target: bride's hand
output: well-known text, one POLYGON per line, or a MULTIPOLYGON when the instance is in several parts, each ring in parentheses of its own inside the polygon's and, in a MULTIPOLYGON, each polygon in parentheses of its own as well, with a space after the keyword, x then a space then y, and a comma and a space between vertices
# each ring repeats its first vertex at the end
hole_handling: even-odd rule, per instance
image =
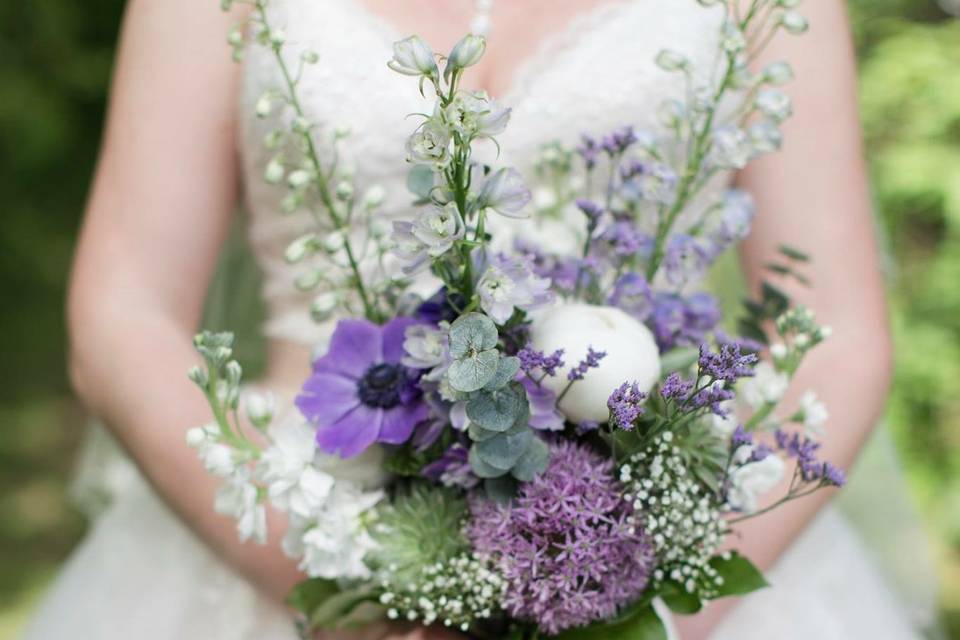
POLYGON ((427 628, 415 625, 400 623, 391 623, 389 624, 380 624, 360 630, 354 631, 330 632, 323 633, 317 636, 317 640, 463 640, 464 635, 442 627, 431 627, 427 628))

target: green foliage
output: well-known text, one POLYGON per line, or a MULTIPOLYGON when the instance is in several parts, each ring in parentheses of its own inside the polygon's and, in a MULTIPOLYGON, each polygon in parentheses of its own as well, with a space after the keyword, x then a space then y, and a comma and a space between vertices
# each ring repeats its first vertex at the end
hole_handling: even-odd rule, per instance
POLYGON ((581 628, 573 629, 556 636, 557 640, 605 640, 613 638, 620 640, 666 640, 668 636, 666 628, 650 603, 644 603, 627 611, 614 621, 610 623, 600 623, 581 628))

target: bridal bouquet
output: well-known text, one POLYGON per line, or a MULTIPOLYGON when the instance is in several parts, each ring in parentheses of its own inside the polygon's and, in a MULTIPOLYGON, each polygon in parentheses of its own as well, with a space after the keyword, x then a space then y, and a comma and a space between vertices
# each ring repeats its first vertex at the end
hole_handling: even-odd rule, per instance
MULTIPOLYGON (((474 148, 495 143, 510 121, 510 110, 482 92, 461 89, 461 75, 484 55, 485 39, 469 34, 446 56, 438 56, 416 35, 396 43, 390 69, 410 77, 433 103, 406 143, 412 214, 385 229, 378 211, 384 195, 376 185, 356 185, 338 160, 340 133, 310 121, 297 93, 300 76, 319 59, 312 51, 291 57, 282 31, 272 26, 266 0, 255 0, 249 20, 229 37, 239 57, 249 35, 272 52, 287 84, 259 100, 257 115, 279 122, 265 143, 276 153, 264 177, 289 188, 281 208, 314 215, 317 230, 293 241, 284 257, 304 268, 295 285, 318 292, 311 311, 318 321, 337 321, 330 340, 305 374, 294 420, 275 420, 272 397, 243 391, 230 334, 200 334, 195 343, 206 365, 189 373, 208 398, 215 422, 187 434, 210 472, 226 479, 214 508, 237 519, 241 538, 266 539, 265 503, 288 514, 284 550, 299 560, 306 579, 290 597, 306 634, 389 618, 448 626, 482 638, 665 638, 667 630, 652 605, 658 599, 675 612, 694 613, 714 598, 741 595, 767 585, 750 561, 732 550, 737 523, 820 489, 844 484, 843 472, 818 457, 816 438, 827 412, 810 392, 793 408, 781 409, 780 399, 805 355, 830 333, 771 283, 749 302, 735 337, 721 330, 718 303, 696 287, 715 260, 747 235, 754 211, 748 194, 732 190, 714 201, 697 201, 706 182, 780 146, 779 124, 791 114, 790 100, 778 87, 792 78, 786 62, 752 73, 747 66, 775 32, 803 33, 807 24, 788 0, 700 1, 724 13, 716 67, 701 74, 681 52, 662 51, 655 63, 686 85, 686 99, 663 102, 658 133, 625 128, 597 136, 585 135, 576 149, 544 140, 535 202, 516 169, 477 162, 474 148), (527 216, 579 219, 577 250, 560 253, 528 236, 504 244, 497 232, 527 216), (382 472, 381 482, 362 481, 342 472, 344 460, 359 457, 382 472), (772 501, 761 499, 778 486, 784 493, 772 501)), ((800 280, 805 254, 785 246, 770 269, 800 280)))

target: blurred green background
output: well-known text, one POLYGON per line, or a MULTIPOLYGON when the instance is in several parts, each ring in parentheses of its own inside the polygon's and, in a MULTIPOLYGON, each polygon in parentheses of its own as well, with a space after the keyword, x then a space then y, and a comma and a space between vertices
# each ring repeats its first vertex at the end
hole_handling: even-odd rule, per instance
MULTIPOLYGON (((7 2, 0 4, 0 194, 0 281, 5 301, 0 314, 0 566, 0 638, 12 637, 45 585, 83 533, 85 520, 67 504, 67 487, 85 422, 69 391, 64 371, 64 333, 62 309, 66 275, 100 134, 106 90, 123 1, 119 0, 44 0, 40 2, 7 2)), ((949 636, 960 638, 960 23, 933 0, 855 0, 851 3, 860 55, 862 108, 878 211, 891 258, 890 283, 898 358, 894 391, 889 404, 889 420, 915 496, 932 537, 941 590, 941 608, 949 636)), ((943 0, 942 5, 960 11, 959 0, 943 0)))

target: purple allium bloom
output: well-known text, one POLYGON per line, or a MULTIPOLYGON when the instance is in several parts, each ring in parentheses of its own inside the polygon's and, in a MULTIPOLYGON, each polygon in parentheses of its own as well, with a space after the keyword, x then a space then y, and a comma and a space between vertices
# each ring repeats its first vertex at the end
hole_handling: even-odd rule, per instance
POLYGON ((754 375, 752 366, 758 362, 757 354, 750 354, 742 355, 738 344, 732 343, 720 344, 718 352, 712 352, 706 344, 700 346, 699 367, 700 376, 708 376, 716 380, 721 380, 729 384, 734 384, 739 378, 750 377, 754 375))
POLYGON ((662 398, 666 399, 681 400, 685 400, 693 390, 695 385, 693 380, 684 380, 679 373, 673 371, 662 384, 660 392, 662 398))
POLYGON ((609 396, 607 404, 612 416, 612 423, 621 429, 626 430, 633 429, 635 421, 646 411, 642 405, 647 397, 646 393, 640 391, 636 383, 630 384, 625 382, 609 396))
POLYGON ((423 467, 420 473, 425 478, 449 487, 457 487, 467 490, 473 489, 479 484, 480 480, 473 472, 468 461, 468 450, 463 444, 455 443, 443 453, 441 457, 423 467))
POLYGON ((600 150, 599 145, 595 139, 585 134, 581 136, 582 143, 576 150, 583 160, 587 169, 593 169, 596 165, 600 150))
POLYGON ((531 482, 522 484, 512 505, 501 505, 474 495, 470 505, 472 517, 466 527, 466 533, 478 555, 492 562, 495 569, 508 583, 503 607, 512 617, 537 624, 549 634, 613 617, 621 607, 633 601, 646 588, 654 562, 653 551, 647 537, 634 519, 631 506, 614 476, 614 463, 583 446, 569 441, 561 441, 551 446, 549 467, 531 482))
POLYGON ((744 445, 752 445, 753 441, 753 435, 745 429, 745 428, 742 424, 737 426, 731 437, 731 446, 733 450, 735 450, 744 445))
POLYGON ((417 384, 416 372, 402 365, 404 335, 407 327, 417 323, 414 319, 400 317, 381 327, 363 319, 348 319, 339 322, 331 338, 328 352, 313 363, 313 372, 294 402, 307 420, 317 428, 316 439, 321 450, 347 458, 357 455, 374 443, 402 444, 409 439, 416 425, 428 417, 429 409, 417 384))
POLYGON ((686 297, 658 292, 654 297, 654 309, 648 324, 653 332, 661 352, 665 352, 679 346, 691 346, 701 344, 708 333, 712 331, 722 318, 716 298, 706 293, 699 293, 686 297))
POLYGON ((565 417, 557 410, 557 396, 552 390, 540 385, 534 380, 523 372, 518 372, 516 379, 523 385, 526 390, 530 409, 529 426, 534 429, 546 431, 563 431, 565 424, 565 417))
POLYGON ((641 321, 646 321, 649 317, 653 310, 653 294, 648 282, 641 274, 632 272, 623 275, 617 279, 608 301, 610 305, 615 306, 641 321))
POLYGON ((551 377, 556 375, 557 370, 565 365, 563 359, 564 349, 556 350, 552 355, 548 356, 542 351, 538 351, 527 345, 516 354, 520 361, 521 370, 528 375, 533 375, 538 369, 546 375, 551 377))
POLYGON ((600 362, 607 355, 606 352, 596 351, 592 347, 588 347, 588 352, 584 359, 579 362, 577 366, 568 371, 567 378, 570 382, 575 381, 582 380, 586 374, 590 369, 599 367, 600 362))

